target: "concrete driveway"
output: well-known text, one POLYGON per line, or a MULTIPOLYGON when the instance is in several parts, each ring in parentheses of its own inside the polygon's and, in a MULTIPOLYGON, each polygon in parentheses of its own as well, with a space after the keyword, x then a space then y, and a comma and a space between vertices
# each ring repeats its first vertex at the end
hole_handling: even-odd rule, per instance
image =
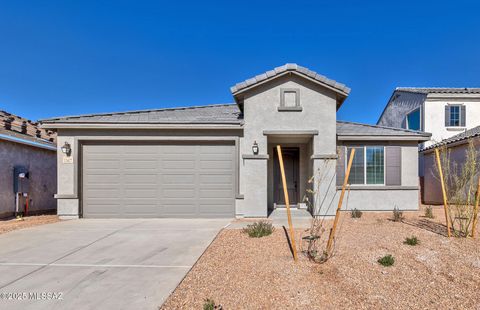
POLYGON ((0 309, 157 309, 175 288, 219 232, 231 220, 225 219, 214 220, 198 219, 141 219, 91 220, 81 219, 34 227, 0 235, 0 309))

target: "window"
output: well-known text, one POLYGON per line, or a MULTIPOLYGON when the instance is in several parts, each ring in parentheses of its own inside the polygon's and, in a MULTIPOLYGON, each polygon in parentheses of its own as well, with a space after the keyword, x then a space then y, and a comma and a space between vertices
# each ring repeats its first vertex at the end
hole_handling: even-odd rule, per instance
MULTIPOLYGON (((364 184, 364 178, 365 180, 364 173, 364 148, 362 147, 355 147, 355 156, 353 160, 352 165, 350 172, 349 179, 350 184, 364 184)), ((347 148, 347 160, 351 153, 352 148, 348 147, 350 148, 347 148)))
POLYGON ((366 158, 367 184, 384 184, 384 147, 366 147, 366 158))
MULTIPOLYGON (((363 185, 383 185, 385 182, 385 174, 384 146, 368 146, 366 147, 348 147, 346 156, 345 157, 346 161, 347 161, 352 149, 355 148, 355 155, 350 172, 349 181, 350 184, 363 185)), ((345 167, 347 167, 346 163, 345 167)))
POLYGON ((421 113, 419 108, 413 111, 408 114, 406 120, 407 120, 406 125, 407 123, 407 129, 416 130, 421 130, 421 113))
POLYGON ((451 105, 450 107, 449 105, 450 113, 450 117, 449 126, 456 127, 460 126, 460 106, 456 105, 451 105))
POLYGON ((302 111, 302 107, 300 105, 300 90, 296 88, 283 88, 285 89, 281 89, 280 96, 281 94, 280 101, 280 105, 278 108, 279 111, 302 111))

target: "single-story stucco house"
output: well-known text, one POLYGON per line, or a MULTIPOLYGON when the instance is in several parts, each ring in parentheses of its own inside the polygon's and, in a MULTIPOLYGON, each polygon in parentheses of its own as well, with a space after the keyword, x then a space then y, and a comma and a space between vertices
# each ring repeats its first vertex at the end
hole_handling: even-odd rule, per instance
POLYGON ((317 193, 312 213, 316 215, 333 215, 345 171, 346 151, 355 146, 357 151, 350 179, 351 187, 348 207, 363 210, 391 210, 395 207, 406 210, 417 210, 419 201, 418 166, 418 143, 429 140, 430 134, 409 130, 338 121, 335 114, 349 94, 350 89, 344 85, 295 64, 287 64, 237 84, 230 89, 236 103, 215 105, 62 117, 43 120, 43 127, 57 131, 59 148, 63 146, 65 152, 58 152, 58 214, 63 218, 92 217, 267 217, 270 211, 285 204, 275 150, 276 145, 282 145, 291 205, 301 208, 306 189, 315 189, 317 193), (313 175, 317 179, 313 182, 308 181, 313 175))
POLYGON ((478 126, 431 145, 421 150, 421 154, 424 158, 424 185, 422 190, 423 200, 425 204, 431 204, 435 205, 439 204, 443 204, 443 196, 441 188, 440 178, 438 176, 435 168, 436 164, 435 149, 438 148, 444 148, 448 152, 448 156, 452 165, 456 164, 458 176, 461 174, 461 170, 465 163, 467 158, 467 152, 469 148, 469 142, 471 141, 477 152, 480 152, 480 126, 478 126))

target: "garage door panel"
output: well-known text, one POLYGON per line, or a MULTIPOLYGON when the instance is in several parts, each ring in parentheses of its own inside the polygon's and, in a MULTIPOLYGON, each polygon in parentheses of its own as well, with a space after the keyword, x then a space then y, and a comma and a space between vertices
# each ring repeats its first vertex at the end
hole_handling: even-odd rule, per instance
POLYGON ((168 155, 169 154, 174 154, 182 156, 187 155, 195 155, 197 149, 197 145, 186 145, 182 144, 180 145, 164 145, 160 147, 162 154, 168 155))
POLYGON ((199 194, 199 198, 230 198, 232 195, 232 191, 229 189, 215 189, 211 188, 213 189, 201 189, 199 194))
POLYGON ((215 173, 207 174, 203 174, 203 173, 199 175, 200 177, 200 183, 203 184, 210 184, 214 185, 221 184, 232 185, 234 180, 233 179, 231 174, 213 174, 215 173))
POLYGON ((233 145, 213 144, 154 144, 126 143, 122 145, 87 144, 83 146, 83 168, 82 172, 83 192, 82 208, 85 217, 230 217, 234 215, 235 158, 233 145))
POLYGON ((156 161, 151 159, 147 160, 136 160, 130 159, 132 160, 124 160, 124 168, 128 170, 149 170, 156 166, 156 161))
POLYGON ((91 198, 115 198, 119 196, 121 191, 115 188, 90 188, 92 189, 88 189, 90 195, 88 196, 91 198))
POLYGON ((96 169, 94 170, 101 169, 101 170, 108 169, 119 169, 120 167, 120 163, 119 161, 105 160, 92 160, 87 163, 87 169, 96 169))
POLYGON ((156 183, 157 175, 155 174, 151 174, 150 175, 151 171, 149 171, 144 174, 139 173, 139 172, 134 174, 128 173, 124 175, 124 178, 125 184, 131 184, 146 185, 144 186, 151 185, 155 185, 156 183))
POLYGON ((126 196, 124 197, 139 198, 153 198, 157 197, 157 190, 155 189, 143 189, 139 188, 137 189, 126 189, 123 194, 126 196))
POLYGON ((161 176, 164 185, 194 185, 195 183, 195 175, 193 174, 188 174, 178 173, 176 174, 165 174, 161 176))
POLYGON ((230 170, 233 168, 233 164, 231 161, 223 160, 204 160, 200 162, 200 169, 211 170, 230 170))
POLYGON ((163 205, 163 213, 168 214, 189 214, 193 215, 196 213, 197 209, 195 205, 191 204, 170 204, 168 203, 163 205))
POLYGON ((195 189, 185 189, 173 188, 171 189, 164 189, 163 192, 163 198, 169 199, 176 198, 182 199, 189 198, 195 198, 195 189))
POLYGON ((162 159, 161 167, 165 170, 175 170, 179 169, 190 170, 195 169, 195 161, 193 160, 182 160, 174 159, 170 160, 164 159, 163 161, 162 159))

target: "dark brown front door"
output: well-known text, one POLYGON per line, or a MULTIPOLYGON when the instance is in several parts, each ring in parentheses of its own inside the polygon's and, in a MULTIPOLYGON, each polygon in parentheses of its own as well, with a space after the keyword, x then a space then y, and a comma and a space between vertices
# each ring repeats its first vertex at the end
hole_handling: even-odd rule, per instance
MULTIPOLYGON (((297 204, 299 197, 298 193, 299 167, 299 148, 282 148, 282 152, 285 172, 288 192, 289 196, 290 204, 297 204)), ((284 197, 283 186, 277 152, 275 147, 274 152, 275 156, 274 161, 274 202, 278 205, 285 205, 285 201, 284 197)))

